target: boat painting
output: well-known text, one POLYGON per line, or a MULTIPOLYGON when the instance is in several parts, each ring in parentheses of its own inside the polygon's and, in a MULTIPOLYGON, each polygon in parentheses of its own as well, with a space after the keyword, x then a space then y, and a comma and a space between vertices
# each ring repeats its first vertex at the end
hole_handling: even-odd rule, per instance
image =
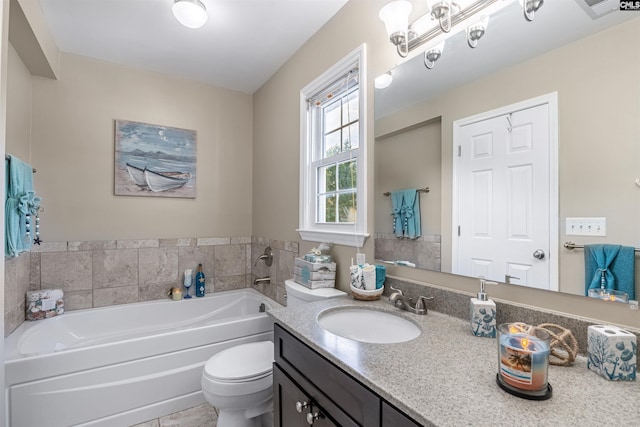
POLYGON ((165 191, 182 187, 189 182, 192 174, 183 172, 154 171, 147 168, 141 168, 126 162, 127 169, 132 180, 140 187, 145 188, 145 187, 154 192, 158 192, 165 191))
POLYGON ((195 198, 196 170, 196 132, 191 130, 120 120, 115 120, 115 194, 131 196, 195 198))

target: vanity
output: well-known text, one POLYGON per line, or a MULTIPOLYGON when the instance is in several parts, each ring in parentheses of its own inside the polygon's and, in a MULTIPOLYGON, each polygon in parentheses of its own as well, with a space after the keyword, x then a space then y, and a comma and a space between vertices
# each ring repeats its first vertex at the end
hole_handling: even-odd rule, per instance
POLYGON ((377 301, 358 301, 349 296, 307 304, 302 307, 271 310, 268 314, 275 319, 274 408, 274 425, 279 426, 313 425, 322 426, 418 426, 503 425, 512 424, 522 426, 593 425, 635 425, 640 415, 640 385, 636 382, 610 382, 587 370, 585 357, 581 357, 570 367, 549 366, 549 382, 553 388, 553 397, 545 401, 525 400, 506 393, 496 385, 497 352, 495 339, 474 337, 470 334, 469 322, 434 311, 422 316, 399 310, 391 305, 385 297, 377 301), (419 337, 404 342, 385 344, 354 341, 324 329, 316 319, 328 310, 340 310, 348 308, 388 312, 406 319, 422 329, 419 337))

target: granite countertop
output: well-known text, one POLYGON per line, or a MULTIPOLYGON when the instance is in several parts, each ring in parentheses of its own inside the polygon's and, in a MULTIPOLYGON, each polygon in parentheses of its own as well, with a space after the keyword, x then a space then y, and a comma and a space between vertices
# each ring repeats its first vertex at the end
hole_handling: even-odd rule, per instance
POLYGON ((553 396, 547 401, 533 401, 511 396, 496 385, 497 362, 497 347, 495 339, 475 337, 470 332, 469 322, 432 311, 423 317, 393 307, 385 297, 377 301, 358 301, 349 296, 311 303, 300 307, 275 309, 267 312, 285 329, 398 408, 422 424, 439 426, 484 425, 552 426, 565 425, 597 426, 610 425, 640 425, 640 385, 636 382, 617 382, 609 381, 588 370, 586 358, 580 356, 571 367, 549 366, 549 382, 553 388, 553 396), (349 306, 389 311, 413 321, 422 329, 422 335, 408 342, 392 344, 367 344, 339 337, 321 328, 316 321, 318 314, 325 310, 343 306, 349 306))

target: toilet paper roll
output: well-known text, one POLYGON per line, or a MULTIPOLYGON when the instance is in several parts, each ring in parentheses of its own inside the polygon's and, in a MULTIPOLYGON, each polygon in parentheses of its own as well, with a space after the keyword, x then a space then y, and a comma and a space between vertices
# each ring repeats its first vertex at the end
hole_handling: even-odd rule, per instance
POLYGON ((374 265, 366 265, 362 268, 363 276, 363 281, 364 289, 369 290, 376 290, 376 269, 374 265))

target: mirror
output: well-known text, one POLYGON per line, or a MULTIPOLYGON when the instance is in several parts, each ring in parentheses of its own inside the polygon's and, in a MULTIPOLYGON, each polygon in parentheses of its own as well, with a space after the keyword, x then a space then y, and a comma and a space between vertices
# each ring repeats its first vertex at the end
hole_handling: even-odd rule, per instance
MULTIPOLYGON (((555 274, 559 291, 579 295, 585 295, 585 272, 584 251, 566 249, 563 244, 570 241, 580 245, 595 243, 612 243, 638 247, 640 243, 640 189, 634 182, 640 175, 640 110, 637 100, 640 96, 640 56, 637 45, 640 34, 640 19, 634 14, 618 10, 593 19, 582 0, 544 3, 532 22, 525 22, 518 2, 514 2, 491 18, 487 31, 475 49, 468 48, 464 31, 447 40, 445 50, 433 69, 425 69, 422 54, 427 46, 422 47, 408 59, 391 70, 393 81, 389 87, 375 90, 376 187, 375 194, 375 256, 377 260, 407 261, 421 268, 451 273, 454 230, 452 204, 453 122, 547 94, 558 93, 558 216, 549 219, 557 225, 557 247, 551 247, 545 252, 556 259, 557 270, 555 274), (423 236, 415 240, 396 238, 393 234, 390 198, 382 193, 429 186, 429 192, 419 194, 423 236), (606 236, 567 235, 566 218, 606 218, 606 236)), ((639 270, 636 266, 636 290, 640 285, 639 270)))

